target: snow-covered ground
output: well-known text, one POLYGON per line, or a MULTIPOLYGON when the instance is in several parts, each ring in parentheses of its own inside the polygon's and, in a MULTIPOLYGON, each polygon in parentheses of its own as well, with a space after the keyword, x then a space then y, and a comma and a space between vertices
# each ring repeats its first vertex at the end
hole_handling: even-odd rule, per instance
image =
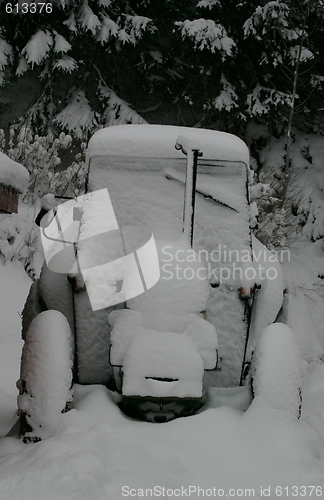
POLYGON ((248 388, 211 389, 209 403, 198 414, 162 424, 134 421, 122 414, 116 404, 116 396, 102 386, 76 386, 73 410, 62 415, 59 427, 54 437, 35 444, 25 444, 14 435, 5 437, 17 418, 15 414, 17 393, 15 382, 18 377, 21 346, 19 313, 22 309, 30 282, 23 269, 18 265, 0 263, 1 294, 0 309, 1 376, 0 381, 1 408, 0 413, 0 500, 75 500, 86 499, 101 500, 130 498, 165 498, 188 497, 196 499, 204 496, 242 498, 278 498, 282 492, 282 498, 321 498, 324 487, 324 365, 316 361, 310 365, 304 385, 304 405, 302 419, 298 420, 284 411, 269 408, 261 398, 256 398, 249 407, 250 395, 248 388))

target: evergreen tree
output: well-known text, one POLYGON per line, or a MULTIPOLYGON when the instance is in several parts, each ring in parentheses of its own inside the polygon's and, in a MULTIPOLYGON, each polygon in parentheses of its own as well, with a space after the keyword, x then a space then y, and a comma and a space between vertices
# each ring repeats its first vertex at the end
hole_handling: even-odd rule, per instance
POLYGON ((1 2, 0 23, 0 81, 4 86, 28 71, 38 72, 42 85, 41 95, 28 111, 28 125, 43 133, 49 128, 64 129, 75 137, 86 139, 97 127, 119 123, 140 123, 144 121, 213 127, 228 130, 243 136, 246 125, 251 120, 263 121, 278 136, 287 125, 292 108, 296 124, 311 127, 319 123, 318 109, 322 107, 324 68, 320 47, 323 30, 323 0, 252 1, 190 0, 74 0, 56 0, 48 10, 39 11, 41 4, 20 0, 16 3, 1 2), (37 13, 30 12, 36 6, 37 13))

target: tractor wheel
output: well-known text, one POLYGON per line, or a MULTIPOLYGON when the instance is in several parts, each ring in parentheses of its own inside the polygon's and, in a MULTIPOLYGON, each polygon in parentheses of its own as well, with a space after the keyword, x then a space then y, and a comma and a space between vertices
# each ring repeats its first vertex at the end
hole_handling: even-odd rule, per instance
POLYGON ((294 333, 288 326, 281 323, 274 323, 266 328, 261 335, 256 348, 252 363, 252 391, 254 397, 261 397, 266 404, 273 409, 284 410, 299 418, 301 413, 301 359, 294 333))
POLYGON ((20 416, 20 434, 25 442, 30 441, 35 442, 53 435, 57 428, 61 414, 68 409, 72 399, 72 375, 73 359, 72 336, 68 322, 64 315, 55 310, 48 310, 37 315, 30 324, 27 333, 21 359, 21 375, 17 385, 19 390, 18 403, 18 408, 20 416))

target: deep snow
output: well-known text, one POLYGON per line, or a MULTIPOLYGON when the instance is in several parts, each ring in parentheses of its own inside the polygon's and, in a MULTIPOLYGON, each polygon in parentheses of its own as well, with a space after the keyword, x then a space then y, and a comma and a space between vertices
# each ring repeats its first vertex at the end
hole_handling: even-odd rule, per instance
MULTIPOLYGON (((77 500, 90 498, 94 500, 121 500, 134 488, 136 495, 131 498, 140 498, 146 488, 163 487, 170 489, 168 498, 175 498, 181 488, 189 495, 189 486, 205 489, 215 487, 222 493, 234 494, 231 489, 239 489, 233 498, 246 498, 244 488, 253 488, 255 498, 261 499, 261 488, 270 488, 270 495, 266 498, 276 499, 275 486, 288 487, 290 493, 293 486, 324 486, 324 365, 318 361, 311 364, 304 382, 304 404, 302 420, 298 420, 286 412, 269 408, 261 398, 256 398, 249 407, 250 396, 248 388, 212 389, 209 402, 197 415, 180 419, 164 424, 156 424, 131 420, 123 415, 116 405, 116 395, 101 386, 76 386, 74 408, 68 413, 62 414, 55 436, 36 444, 25 444, 15 436, 2 438, 0 442, 0 500, 77 500)), ((22 308, 30 281, 21 266, 11 264, 0 266, 1 283, 6 283, 6 289, 1 288, 1 378, 1 405, 0 420, 2 437, 6 434, 15 421, 16 397, 15 381, 19 374, 20 342, 20 319, 17 313, 22 308)), ((190 498, 197 499, 202 497, 202 492, 191 488, 190 498)), ((314 490, 313 495, 305 498, 317 498, 314 490)), ((164 490, 157 488, 156 492, 162 494, 164 490)))

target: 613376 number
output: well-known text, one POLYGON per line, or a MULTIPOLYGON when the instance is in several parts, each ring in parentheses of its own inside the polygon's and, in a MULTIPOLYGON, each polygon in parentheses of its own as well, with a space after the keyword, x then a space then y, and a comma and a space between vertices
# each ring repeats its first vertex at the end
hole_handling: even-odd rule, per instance
POLYGON ((29 14, 41 13, 45 13, 49 14, 51 13, 53 8, 51 3, 44 3, 39 2, 35 3, 24 3, 20 4, 18 3, 14 4, 10 3, 6 3, 5 8, 6 13, 10 14, 13 13, 20 13, 24 14, 31 13, 29 14))

